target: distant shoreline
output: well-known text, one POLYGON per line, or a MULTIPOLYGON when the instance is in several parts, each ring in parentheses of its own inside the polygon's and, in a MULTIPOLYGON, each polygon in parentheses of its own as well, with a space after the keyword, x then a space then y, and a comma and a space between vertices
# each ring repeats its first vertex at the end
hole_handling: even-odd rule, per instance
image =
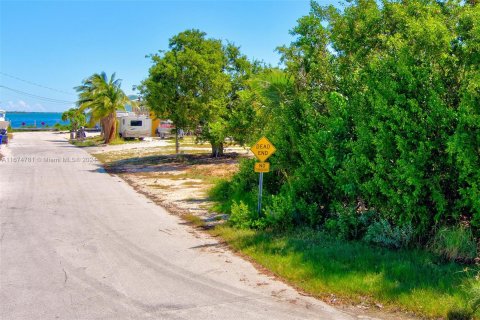
POLYGON ((6 111, 6 119, 11 122, 9 123, 13 129, 29 127, 44 128, 52 127, 56 125, 68 125, 70 121, 62 121, 62 112, 23 112, 6 111))
POLYGON ((7 109, 6 113, 9 114, 15 113, 15 114, 32 113, 58 113, 60 114, 64 112, 58 111, 8 111, 7 109))

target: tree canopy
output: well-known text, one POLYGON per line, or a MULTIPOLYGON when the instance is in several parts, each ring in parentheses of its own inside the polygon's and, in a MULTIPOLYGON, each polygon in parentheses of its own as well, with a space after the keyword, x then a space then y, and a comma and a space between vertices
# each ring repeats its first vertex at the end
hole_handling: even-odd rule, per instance
POLYGON ((199 138, 210 142, 213 148, 212 153, 223 154, 223 140, 238 128, 230 119, 239 119, 239 92, 243 90, 245 80, 253 70, 253 65, 240 52, 239 48, 231 44, 224 45, 220 40, 208 38, 205 33, 198 30, 192 29, 180 33, 170 39, 168 51, 162 51, 150 56, 153 64, 149 71, 149 77, 144 80, 140 89, 148 105, 158 116, 172 120, 176 128, 181 128, 185 130, 196 130, 199 134, 199 138))

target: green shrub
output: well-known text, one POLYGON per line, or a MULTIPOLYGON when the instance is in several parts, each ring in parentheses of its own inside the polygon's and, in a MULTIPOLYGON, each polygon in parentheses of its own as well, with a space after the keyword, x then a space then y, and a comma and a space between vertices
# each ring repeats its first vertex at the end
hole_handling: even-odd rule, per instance
POLYGON ((472 263, 477 256, 477 244, 470 228, 462 226, 458 226, 454 227, 442 227, 435 235, 432 245, 432 251, 447 260, 468 263, 472 263))
POLYGON ((71 130, 71 126, 70 124, 64 125, 65 124, 56 123, 53 127, 58 130, 64 131, 69 130, 71 130))
POLYGON ((375 211, 357 212, 355 208, 341 208, 337 209, 335 214, 326 220, 324 227, 326 231, 337 238, 347 240, 352 240, 361 239, 364 235, 372 221, 375 215, 375 211))
POLYGON ((406 224, 402 226, 393 226, 387 219, 381 219, 373 223, 369 226, 365 235, 363 239, 368 243, 392 249, 398 249, 409 245, 413 238, 414 232, 413 228, 411 224, 406 224))
POLYGON ((232 207, 235 200, 238 204, 241 200, 245 204, 252 208, 255 206, 258 194, 258 175, 256 175, 253 169, 254 163, 254 159, 242 159, 240 162, 239 170, 235 176, 230 180, 219 180, 212 189, 209 190, 209 195, 210 199, 217 202, 213 209, 216 211, 228 213, 232 211, 232 207))
POLYGON ((359 223, 358 218, 354 210, 346 210, 339 212, 333 217, 327 219, 325 223, 325 230, 332 235, 340 239, 350 240, 357 238, 358 230, 359 223))
POLYGON ((271 201, 270 205, 267 205, 264 211, 265 215, 265 220, 266 226, 271 227, 275 229, 284 231, 292 228, 294 224, 294 215, 296 210, 290 195, 280 194, 282 195, 271 196, 271 201))
POLYGON ((234 226, 238 228, 245 229, 251 227, 255 218, 247 205, 241 201, 238 204, 235 200, 231 207, 231 213, 229 218, 229 222, 234 226))

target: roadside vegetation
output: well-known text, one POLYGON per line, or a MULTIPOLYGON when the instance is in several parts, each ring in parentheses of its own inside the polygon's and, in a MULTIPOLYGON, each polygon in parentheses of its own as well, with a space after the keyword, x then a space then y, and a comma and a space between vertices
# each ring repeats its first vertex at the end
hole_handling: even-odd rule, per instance
MULTIPOLYGON (((91 147, 105 145, 105 139, 102 135, 99 135, 95 136, 89 137, 82 139, 78 139, 70 140, 70 143, 76 146, 81 147, 91 147)), ((118 136, 111 140, 110 139, 109 145, 118 145, 136 143, 140 143, 141 141, 142 140, 130 139, 125 139, 118 136)))
POLYGON ((264 208, 260 214, 256 213, 258 179, 253 170, 253 160, 244 161, 234 179, 218 183, 210 194, 219 203, 215 209, 230 213, 230 226, 218 230, 232 245, 283 277, 312 293, 333 292, 345 297, 365 296, 429 316, 468 319, 478 316, 480 209, 480 111, 478 107, 480 100, 480 7, 476 3, 438 2, 393 2, 357 1, 340 10, 312 2, 310 14, 298 20, 298 25, 291 31, 296 41, 278 49, 286 66, 284 70, 267 70, 256 75, 249 89, 254 100, 264 106, 265 124, 256 128, 271 140, 279 151, 270 159, 273 170, 264 177, 264 208))
POLYGON ((413 312, 419 315, 435 318, 444 317, 462 312, 469 320, 476 295, 474 289, 478 293, 478 282, 475 286, 475 270, 451 262, 446 263, 434 255, 423 250, 402 250, 394 251, 383 248, 372 249, 368 244, 360 241, 344 241, 324 231, 309 229, 297 229, 282 233, 243 229, 236 229, 223 225, 210 232, 225 239, 236 250, 248 256, 261 265, 300 289, 333 304, 351 304, 365 308, 380 309, 391 311, 413 312))
POLYGON ((81 147, 87 147, 98 146, 104 144, 104 139, 100 136, 93 136, 95 137, 90 137, 80 140, 70 140, 70 143, 76 146, 81 147))
MULTIPOLYGON (((479 246, 480 224, 480 8, 477 1, 386 1, 360 0, 349 3, 341 9, 312 2, 310 13, 300 19, 291 33, 295 40, 289 45, 278 48, 283 64, 279 69, 248 59, 235 45, 211 38, 199 30, 187 30, 171 38, 168 50, 150 56, 152 63, 148 76, 138 88, 145 103, 159 118, 171 119, 176 127, 175 145, 138 156, 123 155, 125 159, 102 159, 113 173, 136 175, 133 185, 146 194, 156 188, 160 203, 178 188, 187 188, 203 183, 210 188, 208 198, 213 212, 229 215, 229 222, 212 231, 236 249, 303 290, 331 302, 343 301, 401 310, 435 318, 464 319, 479 318, 480 294, 479 246), (181 154, 179 142, 179 129, 195 133, 197 142, 209 142, 212 156, 221 161, 227 137, 242 146, 251 144, 264 134, 278 150, 270 159, 271 171, 264 176, 263 210, 257 213, 258 175, 253 172, 254 159, 242 157, 234 173, 220 179, 211 168, 199 172, 194 153, 205 153, 202 149, 181 154)), ((110 117, 117 108, 107 108, 97 109, 103 118, 110 117)), ((87 85, 80 91, 90 95, 91 91, 87 85)), ((191 187, 191 197, 201 197, 191 187)))

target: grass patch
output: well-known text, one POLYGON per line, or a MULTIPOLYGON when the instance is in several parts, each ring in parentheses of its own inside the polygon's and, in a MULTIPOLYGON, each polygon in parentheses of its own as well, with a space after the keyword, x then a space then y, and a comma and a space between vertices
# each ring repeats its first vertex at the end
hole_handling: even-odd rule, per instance
MULTIPOLYGON (((81 147, 90 147, 102 145, 104 144, 104 139, 100 136, 95 136, 91 137, 88 137, 83 140, 70 140, 70 143, 76 146, 81 147)), ((116 137, 110 141, 109 145, 120 145, 128 143, 137 143, 141 142, 140 140, 132 139, 128 139, 126 140, 122 138, 118 137, 116 137)))
POLYGON ((78 147, 89 147, 101 145, 104 143, 104 139, 100 136, 95 136, 93 137, 89 137, 83 140, 69 140, 70 143, 78 147))
POLYGON ((191 224, 197 227, 205 227, 206 224, 204 220, 203 220, 199 217, 192 214, 184 214, 186 215, 182 215, 181 217, 190 224, 191 224))
POLYGON ((429 317, 446 317, 451 310, 461 310, 466 308, 469 300, 468 291, 472 285, 473 271, 468 272, 461 266, 455 263, 443 263, 435 256, 423 250, 402 250, 396 251, 380 248, 373 248, 361 242, 346 242, 335 239, 321 232, 307 229, 288 233, 280 234, 261 231, 234 229, 226 225, 221 225, 211 231, 225 240, 235 249, 252 258, 257 262, 297 287, 317 297, 326 298, 332 293, 349 302, 358 303, 362 298, 372 303, 382 303, 388 309, 407 310, 429 317))
POLYGON ((186 180, 188 181, 183 182, 181 186, 186 187, 198 187, 203 185, 204 183, 201 181, 196 181, 186 180))
MULTIPOLYGON (((124 144, 128 142, 130 142, 130 140, 128 140, 129 141, 122 139, 124 138, 117 137, 113 139, 112 139, 109 144, 110 145, 120 145, 124 144)), ((131 140, 131 141, 135 142, 135 140, 131 140)))
POLYGON ((158 184, 149 184, 148 187, 158 189, 168 190, 171 189, 171 186, 162 185, 158 184))

